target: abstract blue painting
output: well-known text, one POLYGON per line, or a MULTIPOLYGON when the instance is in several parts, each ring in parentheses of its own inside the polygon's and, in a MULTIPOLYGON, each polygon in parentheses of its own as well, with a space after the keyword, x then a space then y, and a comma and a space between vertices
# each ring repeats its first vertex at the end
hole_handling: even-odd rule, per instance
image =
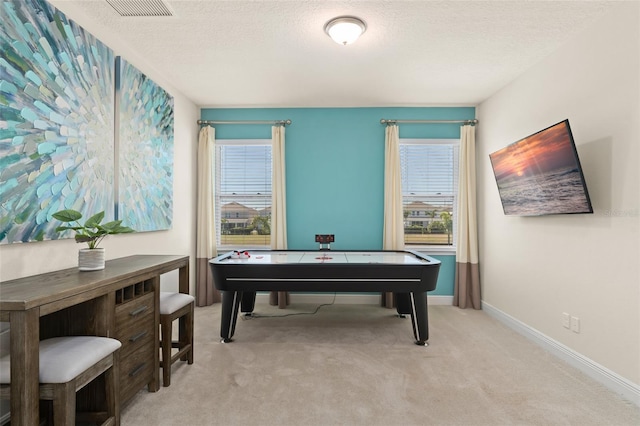
POLYGON ((47 240, 61 237, 54 229, 60 224, 51 218, 51 214, 66 208, 78 210, 86 217, 105 209, 107 218, 113 218, 114 192, 114 54, 109 48, 44 0, 10 0, 1 2, 0 51, 0 244, 47 240))
POLYGON ((172 220, 173 204, 173 158, 174 126, 173 97, 124 59, 118 57, 116 64, 116 82, 118 113, 118 183, 117 218, 123 220, 123 224, 139 231, 150 231, 170 229, 172 220))

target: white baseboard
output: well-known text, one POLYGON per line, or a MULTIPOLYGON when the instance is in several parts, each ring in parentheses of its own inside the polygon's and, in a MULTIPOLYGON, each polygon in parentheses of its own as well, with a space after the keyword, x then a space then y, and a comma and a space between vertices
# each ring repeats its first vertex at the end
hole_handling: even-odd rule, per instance
MULTIPOLYGON (((335 304, 357 304, 380 305, 381 299, 381 294, 349 294, 337 293, 335 296, 335 304)), ((297 303, 322 304, 333 302, 334 297, 334 293, 295 293, 290 295, 290 303, 297 303)), ((434 295, 427 298, 429 305, 451 305, 453 300, 453 296, 440 296, 434 295)), ((269 293, 258 293, 256 297, 256 303, 269 303, 269 293)))
POLYGON ((640 386, 635 384, 603 366, 547 336, 542 333, 487 303, 483 301, 482 308, 486 313, 496 319, 525 337, 530 339, 569 364, 636 405, 640 407, 640 386))

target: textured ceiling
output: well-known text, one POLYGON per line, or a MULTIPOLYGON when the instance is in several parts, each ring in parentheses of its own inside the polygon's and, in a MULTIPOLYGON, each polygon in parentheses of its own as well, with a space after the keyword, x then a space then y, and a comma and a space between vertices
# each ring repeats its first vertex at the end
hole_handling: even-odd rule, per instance
POLYGON ((224 107, 307 107, 477 105, 558 48, 616 4, 608 1, 345 1, 301 0, 292 1, 165 0, 174 17, 122 17, 104 0, 49 0, 72 18, 79 14, 114 33, 197 105, 224 107), (367 31, 356 43, 346 46, 335 44, 323 31, 325 22, 339 15, 356 15, 367 22, 367 31))

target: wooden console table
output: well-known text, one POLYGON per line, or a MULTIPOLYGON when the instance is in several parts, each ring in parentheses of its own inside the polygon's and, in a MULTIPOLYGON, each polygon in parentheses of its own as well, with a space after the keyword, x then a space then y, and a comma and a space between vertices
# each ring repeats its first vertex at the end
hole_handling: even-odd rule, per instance
POLYGON ((189 257, 169 255, 138 255, 107 261, 104 271, 80 272, 77 267, 8 281, 0 282, 0 320, 10 322, 11 390, 11 425, 37 425, 39 421, 39 340, 62 335, 94 335, 118 338, 123 344, 120 354, 120 378, 121 400, 125 401, 146 384, 151 392, 159 390, 159 308, 160 274, 179 269, 179 292, 189 293, 189 257))

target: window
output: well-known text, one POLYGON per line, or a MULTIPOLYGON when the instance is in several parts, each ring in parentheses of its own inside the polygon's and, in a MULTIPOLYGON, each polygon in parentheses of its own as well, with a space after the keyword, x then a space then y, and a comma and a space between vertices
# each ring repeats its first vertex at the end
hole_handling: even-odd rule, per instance
POLYGON ((438 140, 432 139, 400 139, 400 152, 404 221, 405 244, 409 246, 430 246, 453 247, 455 243, 454 233, 456 216, 458 185, 458 164, 459 140, 449 139, 438 140))
POLYGON ((255 247, 270 247, 272 157, 271 159, 271 140, 216 140, 215 189, 216 235, 217 245, 240 249, 255 247))

